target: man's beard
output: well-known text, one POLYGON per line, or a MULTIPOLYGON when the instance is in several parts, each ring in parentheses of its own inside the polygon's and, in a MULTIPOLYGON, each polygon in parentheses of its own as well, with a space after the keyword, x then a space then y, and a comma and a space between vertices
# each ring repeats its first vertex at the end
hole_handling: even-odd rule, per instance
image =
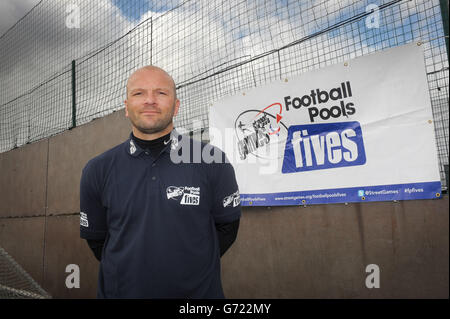
POLYGON ((134 127, 139 131, 144 134, 152 134, 160 132, 166 129, 169 125, 173 123, 173 119, 171 114, 167 119, 162 119, 150 127, 143 125, 139 124, 138 121, 131 121, 134 127))

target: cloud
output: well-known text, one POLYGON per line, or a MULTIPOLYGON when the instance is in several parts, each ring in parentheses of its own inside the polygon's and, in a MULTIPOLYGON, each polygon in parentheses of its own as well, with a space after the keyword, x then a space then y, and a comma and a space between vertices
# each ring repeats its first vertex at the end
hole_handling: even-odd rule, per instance
POLYGON ((69 127, 71 110, 71 98, 70 73, 65 74, 39 87, 39 85, 46 82, 55 75, 68 70, 73 59, 78 59, 84 55, 112 41, 129 30, 134 25, 122 17, 118 8, 106 0, 88 2, 78 1, 80 8, 81 29, 67 29, 66 22, 68 14, 66 10, 68 5, 75 2, 70 0, 45 0, 24 19, 0 39, 0 91, 0 143, 3 150, 59 132, 69 127), (38 87, 32 94, 24 95, 31 90, 38 87), (9 104, 4 104, 23 95, 22 97, 9 104))
POLYGON ((0 2, 0 36, 2 35, 10 28, 19 20, 29 12, 40 0, 4 0, 0 2))
MULTIPOLYGON (((390 30, 388 21, 397 22, 393 15, 399 9, 385 10, 389 14, 382 19, 383 29, 368 31, 363 24, 365 19, 323 34, 292 47, 276 52, 251 62, 251 59, 285 46, 352 16, 365 11, 365 1, 355 2, 347 0, 271 1, 254 0, 244 1, 232 0, 219 3, 215 1, 186 1, 174 11, 166 11, 182 3, 177 0, 162 2, 139 0, 130 6, 132 2, 123 0, 79 1, 81 18, 81 29, 69 29, 65 26, 66 8, 73 0, 45 0, 24 23, 21 29, 14 30, 0 41, 0 79, 2 87, 0 105, 31 89, 62 70, 70 70, 71 59, 77 60, 77 114, 79 125, 123 107, 126 79, 131 72, 141 66, 153 63, 167 70, 181 87, 178 92, 182 103, 180 114, 176 120, 176 125, 189 126, 195 117, 208 127, 208 110, 211 103, 225 96, 235 94, 249 88, 325 66, 391 46, 390 40, 380 38, 390 30), (85 55, 113 41, 113 44, 86 60, 85 55), (370 41, 377 37, 381 39, 376 43, 370 41), (125 38, 117 39, 132 30, 125 38)), ((12 129, 0 125, 0 139, 7 139, 19 145, 31 139, 68 128, 71 122, 70 72, 65 74, 18 101, 7 109, 0 107, 0 122, 7 123, 12 129), (22 110, 18 117, 10 118, 11 109, 22 110), (20 125, 32 127, 31 132, 20 131, 20 125), (30 119, 24 119, 23 114, 29 114, 30 119)), ((416 7, 408 5, 403 21, 416 12, 416 7)))

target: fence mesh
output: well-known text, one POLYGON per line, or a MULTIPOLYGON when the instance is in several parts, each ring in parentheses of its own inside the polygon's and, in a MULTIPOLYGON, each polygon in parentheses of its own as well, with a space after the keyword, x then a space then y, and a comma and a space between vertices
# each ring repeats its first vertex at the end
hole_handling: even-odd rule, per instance
POLYGON ((28 273, 10 256, 4 249, 0 247, 0 299, 48 299, 52 297, 36 283, 28 273))
POLYGON ((443 188, 446 189, 444 166, 448 164, 449 147, 448 64, 439 0, 352 1, 348 0, 278 0, 212 0, 206 1, 182 0, 101 0, 97 1, 79 0, 43 0, 0 38, 0 153, 71 128, 74 114, 77 126, 125 107, 125 80, 134 69, 151 63, 166 69, 173 77, 177 85, 177 92, 182 104, 175 126, 193 129, 192 119, 199 121, 204 129, 208 128, 208 109, 212 102, 229 95, 285 77, 292 76, 388 48, 412 42, 423 42, 443 188), (75 60, 75 81, 76 113, 72 114, 72 60, 75 60), (378 17, 376 27, 368 28, 366 21, 378 17), (79 27, 73 27, 77 21, 79 16, 79 27))

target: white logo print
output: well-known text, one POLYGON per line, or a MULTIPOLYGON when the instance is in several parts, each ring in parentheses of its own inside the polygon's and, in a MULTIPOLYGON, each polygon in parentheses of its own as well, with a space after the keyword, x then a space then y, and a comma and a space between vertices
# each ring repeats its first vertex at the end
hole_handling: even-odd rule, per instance
POLYGON ((171 148, 173 150, 175 150, 178 146, 178 138, 174 136, 172 139, 171 148))
POLYGON ((186 187, 169 186, 166 190, 167 198, 173 200, 180 201, 181 206, 182 205, 199 205, 200 201, 200 187, 192 187, 184 186, 186 187))
POLYGON ((232 202, 233 206, 234 208, 240 204, 240 199, 239 190, 236 191, 236 192, 224 198, 223 203, 223 207, 227 207, 227 206, 231 205, 232 202))
POLYGON ((133 154, 136 152, 136 147, 133 141, 131 139, 130 142, 130 153, 133 154))
POLYGON ((184 190, 184 187, 169 186, 166 191, 168 200, 169 199, 172 199, 177 200, 176 196, 177 197, 178 197, 182 195, 184 190))
POLYGON ((164 145, 167 145, 170 141, 170 139, 166 141, 164 141, 164 145))
POLYGON ((80 212, 80 225, 86 227, 88 227, 89 226, 88 221, 87 214, 82 212, 80 212))

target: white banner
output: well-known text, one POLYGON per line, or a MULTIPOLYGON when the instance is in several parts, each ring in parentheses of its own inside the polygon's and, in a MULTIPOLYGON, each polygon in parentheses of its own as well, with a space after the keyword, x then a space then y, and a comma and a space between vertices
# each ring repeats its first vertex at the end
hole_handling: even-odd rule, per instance
POLYGON ((210 110, 210 129, 211 143, 225 151, 235 169, 240 190, 242 205, 261 205, 266 206, 368 201, 419 199, 440 197, 441 188, 433 120, 422 47, 414 43, 383 51, 252 89, 214 103, 210 110))

